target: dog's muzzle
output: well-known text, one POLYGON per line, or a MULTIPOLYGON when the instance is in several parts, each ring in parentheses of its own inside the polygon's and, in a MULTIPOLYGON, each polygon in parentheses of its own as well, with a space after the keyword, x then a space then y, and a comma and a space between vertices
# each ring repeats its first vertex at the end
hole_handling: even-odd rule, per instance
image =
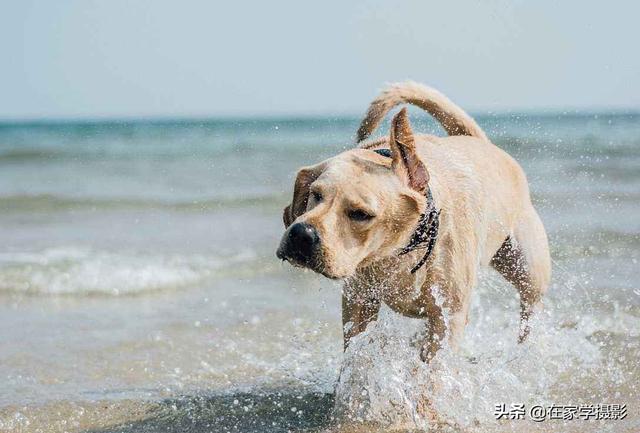
POLYGON ((316 229, 309 224, 303 222, 299 222, 292 225, 284 236, 278 249, 276 254, 278 258, 289 261, 294 264, 305 266, 314 269, 317 264, 317 259, 320 248, 320 238, 316 229))

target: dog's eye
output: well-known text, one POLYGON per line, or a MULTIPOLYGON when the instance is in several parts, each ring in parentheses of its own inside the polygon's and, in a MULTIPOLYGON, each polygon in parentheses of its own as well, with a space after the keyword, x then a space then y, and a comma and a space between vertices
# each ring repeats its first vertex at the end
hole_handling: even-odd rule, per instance
POLYGON ((369 214, 364 211, 360 210, 352 210, 348 212, 348 217, 352 220, 362 222, 371 220, 374 216, 369 214))
POLYGON ((312 191, 311 193, 314 201, 317 203, 321 202, 323 198, 322 194, 321 193, 316 191, 312 191))

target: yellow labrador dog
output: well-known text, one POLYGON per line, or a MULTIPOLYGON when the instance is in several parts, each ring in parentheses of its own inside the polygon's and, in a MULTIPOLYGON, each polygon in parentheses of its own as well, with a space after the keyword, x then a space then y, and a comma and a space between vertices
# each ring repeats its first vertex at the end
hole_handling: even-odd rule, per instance
POLYGON ((528 320, 548 286, 550 277, 550 258, 545 230, 532 204, 525 173, 515 160, 492 143, 472 118, 438 91, 412 81, 390 86, 372 102, 357 134, 359 146, 315 165, 302 168, 296 176, 292 203, 284 209, 285 232, 277 252, 278 257, 295 265, 309 268, 329 278, 344 280, 343 306, 344 343, 365 329, 369 322, 376 319, 382 301, 402 315, 426 319, 427 331, 420 355, 425 362, 430 360, 447 337, 454 348, 467 324, 471 290, 476 284, 478 265, 491 265, 518 289, 521 302, 520 342, 529 332, 528 320), (425 110, 437 120, 448 133, 448 137, 413 134, 405 107, 394 116, 388 138, 365 142, 389 110, 402 103, 413 104, 425 110))

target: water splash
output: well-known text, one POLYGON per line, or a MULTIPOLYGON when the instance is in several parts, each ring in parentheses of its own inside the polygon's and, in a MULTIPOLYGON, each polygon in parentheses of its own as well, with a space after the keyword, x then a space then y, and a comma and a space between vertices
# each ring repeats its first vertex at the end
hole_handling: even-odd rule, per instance
MULTIPOLYGON (((419 356, 419 342, 424 329, 423 321, 404 318, 383 307, 378 320, 370 324, 364 332, 351 340, 336 388, 335 416, 356 423, 376 423, 388 428, 428 430, 448 426, 465 431, 484 431, 504 427, 504 423, 496 420, 494 412, 497 404, 521 403, 527 407, 557 403, 603 403, 616 397, 606 390, 615 388, 615 384, 630 380, 622 371, 632 369, 628 364, 622 368, 603 351, 598 335, 604 333, 614 333, 621 336, 639 335, 640 325, 635 317, 618 310, 604 318, 595 310, 577 316, 552 298, 548 300, 545 311, 532 320, 532 332, 525 344, 517 344, 518 318, 516 299, 496 299, 495 288, 503 285, 486 277, 473 298, 471 320, 459 349, 455 351, 446 343, 429 364, 422 363, 419 356), (567 392, 568 381, 582 383, 591 390, 591 395, 583 396, 575 390, 567 392), (593 392, 594 376, 600 381, 599 393, 593 392), (504 309, 511 308, 513 315, 504 309)), ((567 292, 567 287, 561 285, 555 290, 567 292)), ((627 397, 617 402, 629 402, 627 397)))

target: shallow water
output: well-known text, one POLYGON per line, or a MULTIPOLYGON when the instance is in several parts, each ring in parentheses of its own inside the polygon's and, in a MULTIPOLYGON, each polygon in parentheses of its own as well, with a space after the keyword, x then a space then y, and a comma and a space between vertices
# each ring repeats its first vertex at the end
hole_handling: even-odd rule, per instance
MULTIPOLYGON (((233 431, 250 432, 323 431, 369 431, 405 428, 444 431, 638 431, 640 424, 640 287, 636 276, 640 251, 640 115, 567 115, 542 116, 482 116, 478 118, 495 142, 515 156, 527 171, 535 202, 549 232, 554 262, 553 283, 531 338, 525 345, 516 345, 518 311, 516 291, 489 270, 483 273, 473 299, 472 317, 459 353, 444 349, 429 366, 419 363, 413 341, 423 328, 419 321, 399 317, 387 310, 343 355, 340 324, 340 287, 336 283, 280 264, 273 254, 282 231, 281 212, 289 197, 296 168, 348 148, 356 123, 354 119, 253 120, 192 122, 0 125, 0 431, 233 431), (495 420, 496 403, 535 405, 627 404, 628 416, 620 421, 567 421, 495 420)), ((434 130, 417 116, 416 130, 434 130)))

